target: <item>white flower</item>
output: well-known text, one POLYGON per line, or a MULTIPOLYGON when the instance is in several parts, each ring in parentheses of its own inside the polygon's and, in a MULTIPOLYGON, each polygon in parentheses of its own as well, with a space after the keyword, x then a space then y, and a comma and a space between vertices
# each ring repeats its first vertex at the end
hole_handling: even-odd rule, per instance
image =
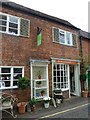
POLYGON ((48 101, 52 98, 48 97, 44 97, 43 99, 44 101, 48 101))

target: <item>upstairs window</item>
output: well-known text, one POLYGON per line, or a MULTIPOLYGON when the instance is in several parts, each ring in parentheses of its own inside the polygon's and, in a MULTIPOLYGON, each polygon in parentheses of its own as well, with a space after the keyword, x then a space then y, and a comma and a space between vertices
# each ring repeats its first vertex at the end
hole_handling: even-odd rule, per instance
POLYGON ((53 28, 53 41, 60 44, 71 46, 76 46, 76 34, 74 34, 70 32, 62 30, 57 28, 53 28))
POLYGON ((14 16, 2 13, 0 13, 0 32, 10 34, 19 36, 23 36, 28 37, 29 35, 29 31, 30 21, 26 19, 21 18, 14 16))
POLYGON ((14 16, 9 16, 9 25, 8 29, 9 33, 14 34, 19 34, 19 18, 13 17, 14 16))

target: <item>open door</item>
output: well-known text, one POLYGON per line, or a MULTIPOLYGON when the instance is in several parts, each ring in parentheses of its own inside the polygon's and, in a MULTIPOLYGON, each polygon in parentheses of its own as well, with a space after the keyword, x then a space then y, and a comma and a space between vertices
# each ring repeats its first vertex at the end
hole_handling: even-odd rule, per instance
POLYGON ((76 95, 75 92, 75 70, 74 65, 70 65, 70 94, 72 95, 76 95))

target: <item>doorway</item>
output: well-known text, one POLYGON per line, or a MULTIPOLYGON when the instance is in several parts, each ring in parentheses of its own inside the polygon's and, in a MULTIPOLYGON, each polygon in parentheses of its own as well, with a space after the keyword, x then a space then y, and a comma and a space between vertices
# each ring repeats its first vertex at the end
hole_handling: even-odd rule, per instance
POLYGON ((75 88, 76 90, 75 85, 76 87, 75 82, 75 66, 74 65, 70 65, 70 93, 72 97, 72 95, 76 95, 75 92, 76 91, 75 88))

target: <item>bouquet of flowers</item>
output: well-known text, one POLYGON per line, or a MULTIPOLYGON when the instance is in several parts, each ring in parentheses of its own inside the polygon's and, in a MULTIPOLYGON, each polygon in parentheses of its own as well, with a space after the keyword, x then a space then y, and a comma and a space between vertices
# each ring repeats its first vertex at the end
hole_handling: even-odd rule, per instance
POLYGON ((44 97, 43 99, 45 103, 47 103, 52 99, 49 97, 44 97))

